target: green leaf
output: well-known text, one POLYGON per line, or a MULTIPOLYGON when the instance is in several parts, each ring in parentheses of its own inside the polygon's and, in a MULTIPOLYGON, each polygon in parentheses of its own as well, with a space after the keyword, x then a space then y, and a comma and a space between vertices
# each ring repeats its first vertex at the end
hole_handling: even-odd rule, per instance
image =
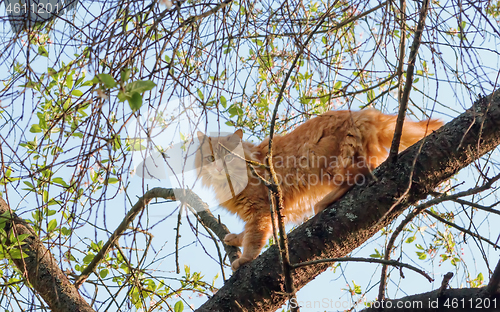
POLYGON ((24 184, 31 188, 35 188, 34 187, 32 183, 27 181, 23 181, 24 184))
POLYGON ((66 236, 67 236, 71 235, 72 231, 69 229, 65 227, 62 227, 61 229, 61 233, 66 236))
POLYGON ((88 80, 83 83, 82 86, 91 86, 97 83, 93 78, 92 80, 88 80))
POLYGON ((32 234, 21 234, 17 236, 17 242, 22 243, 25 239, 31 235, 32 234))
POLYGON ((48 53, 44 46, 39 46, 38 49, 38 54, 45 57, 48 57, 49 54, 48 53))
POLYGON ((93 260, 94 256, 93 254, 89 254, 87 255, 83 258, 83 262, 86 264, 88 264, 93 260))
POLYGON ((424 252, 416 252, 416 255, 417 253, 419 259, 421 260, 425 260, 427 256, 428 255, 424 252))
POLYGON ((200 99, 203 100, 204 98, 204 96, 201 90, 199 89, 197 89, 197 93, 200 99))
POLYGON ((371 258, 383 258, 383 255, 377 250, 379 249, 375 249, 375 253, 370 255, 371 258))
POLYGON ((116 86, 117 84, 113 77, 111 75, 107 74, 98 74, 97 76, 102 83, 108 88, 112 88, 116 86))
POLYGON ((51 232, 56 228, 57 224, 57 220, 55 219, 51 220, 48 224, 47 231, 50 232, 51 232))
POLYGON ((28 257, 27 254, 21 252, 21 250, 17 248, 13 248, 8 251, 11 258, 14 259, 20 259, 28 257))
POLYGON ((415 236, 410 236, 412 237, 408 237, 406 241, 406 243, 410 243, 414 241, 415 240, 415 236))
POLYGON ((99 274, 101 278, 104 278, 108 275, 109 271, 108 269, 104 269, 100 271, 99 274))
POLYGON ((64 186, 68 186, 68 185, 64 180, 64 179, 60 177, 55 177, 57 178, 53 178, 52 181, 54 183, 60 184, 64 186))
POLYGON ((119 101, 119 102, 123 102, 128 99, 127 98, 127 97, 124 92, 120 91, 119 92, 117 96, 119 101))
POLYGON ((156 85, 155 83, 149 80, 138 80, 140 81, 136 81, 129 83, 126 87, 126 91, 131 93, 133 97, 133 93, 136 92, 140 94, 150 90, 154 88, 156 85))
POLYGON ((132 110, 135 111, 139 110, 141 108, 142 104, 142 95, 137 92, 134 92, 130 98, 128 98, 129 105, 132 110))
POLYGON ((39 125, 37 124, 33 124, 30 129, 30 132, 33 133, 38 133, 42 131, 39 125))
POLYGON ((477 280, 482 282, 483 280, 484 282, 484 278, 482 273, 480 272, 477 277, 477 280))
POLYGON ((221 96, 220 98, 220 102, 224 109, 225 108, 227 107, 227 102, 224 96, 221 96))
MULTIPOLYGON (((56 214, 56 210, 50 209, 46 209, 46 212, 47 216, 51 216, 56 214)), ((51 200, 53 200, 52 198, 51 200)))
POLYGON ((184 310, 184 306, 182 301, 179 301, 175 303, 174 308, 174 312, 182 312, 184 310))
POLYGON ((79 97, 83 95, 83 92, 79 90, 74 90, 70 93, 73 95, 79 97))
POLYGON ((123 82, 124 82, 128 80, 129 79, 131 70, 129 68, 126 68, 122 69, 122 70, 120 74, 121 80, 123 82))
POLYGON ((114 184, 116 183, 120 181, 116 178, 109 178, 107 181, 108 184, 114 184))
POLYGON ((67 89, 71 89, 73 86, 73 75, 71 74, 67 76, 66 79, 66 86, 69 88, 67 89))
POLYGON ((375 97, 375 93, 374 90, 369 90, 367 93, 367 100, 368 102, 372 102, 375 97))

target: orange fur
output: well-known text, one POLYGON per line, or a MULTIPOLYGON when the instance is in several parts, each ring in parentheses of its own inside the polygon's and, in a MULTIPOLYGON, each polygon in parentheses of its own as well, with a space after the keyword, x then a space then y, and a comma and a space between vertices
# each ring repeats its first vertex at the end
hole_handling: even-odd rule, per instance
MULTIPOLYGON (((274 137, 273 148, 273 162, 283 195, 285 222, 301 221, 310 213, 312 203, 316 214, 321 211, 344 195, 354 184, 363 182, 365 177, 387 158, 392 139, 397 117, 383 114, 375 110, 370 109, 359 111, 331 111, 307 121, 288 134, 274 137)), ((238 156, 228 156, 242 138, 242 131, 238 130, 232 135, 221 137, 207 137, 198 132, 201 146, 197 153, 196 161, 203 183, 208 186, 212 186, 217 197, 229 211, 238 215, 245 223, 245 230, 239 234, 229 234, 224 238, 225 244, 244 247, 243 256, 232 263, 233 270, 256 258, 272 233, 272 228, 267 187, 246 167, 242 159, 237 166, 238 156)), ((442 125, 441 121, 432 119, 418 122, 405 121, 401 140, 400 151, 410 146, 442 125)), ((264 164, 268 149, 268 139, 257 145, 242 141, 245 159, 252 160, 264 164)), ((269 178, 269 174, 262 168, 255 169, 263 177, 269 178)))

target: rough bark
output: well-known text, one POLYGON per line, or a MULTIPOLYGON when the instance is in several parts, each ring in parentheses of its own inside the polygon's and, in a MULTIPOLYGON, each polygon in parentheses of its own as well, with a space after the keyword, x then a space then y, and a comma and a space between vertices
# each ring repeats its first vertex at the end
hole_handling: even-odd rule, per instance
MULTIPOLYGON (((434 188, 471 163, 500 144, 500 90, 485 98, 481 98, 468 110, 426 138, 422 146, 418 143, 400 154, 396 163, 390 164, 386 162, 374 171, 375 178, 361 186, 355 187, 340 200, 291 232, 289 236, 290 260, 292 264, 319 259, 341 257, 346 255, 359 246, 402 213, 406 208, 427 196, 434 188)), ((278 258, 278 248, 273 246, 255 260, 241 267, 210 300, 209 300, 196 311, 274 311, 284 304, 287 297, 285 293, 284 280, 278 258)), ((293 274, 296 290, 302 287, 328 268, 328 264, 318 264, 313 266, 297 268, 293 274)))
MULTIPOLYGON (((54 312, 65 312, 69 311, 82 312, 87 312, 94 311, 90 306, 80 295, 76 287, 69 281, 67 277, 60 268, 58 263, 41 241, 30 225, 12 213, 12 218, 6 222, 4 230, 8 233, 14 231, 15 235, 29 234, 30 236, 25 239, 21 249, 28 256, 21 259, 13 259, 14 264, 17 266, 31 285, 40 295, 54 312)), ((0 215, 10 211, 6 202, 0 196, 0 215)), ((12 243, 7 240, 7 244, 10 244, 16 248, 18 246, 16 242, 12 243)))

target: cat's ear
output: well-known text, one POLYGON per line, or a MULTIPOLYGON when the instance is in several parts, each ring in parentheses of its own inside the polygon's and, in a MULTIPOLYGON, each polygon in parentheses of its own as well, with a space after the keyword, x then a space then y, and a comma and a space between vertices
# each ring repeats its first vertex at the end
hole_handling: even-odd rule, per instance
POLYGON ((200 131, 197 131, 198 140, 199 140, 201 144, 205 139, 206 138, 205 134, 200 131))
POLYGON ((239 129, 233 134, 236 135, 241 139, 242 139, 243 133, 244 132, 240 129, 239 129))

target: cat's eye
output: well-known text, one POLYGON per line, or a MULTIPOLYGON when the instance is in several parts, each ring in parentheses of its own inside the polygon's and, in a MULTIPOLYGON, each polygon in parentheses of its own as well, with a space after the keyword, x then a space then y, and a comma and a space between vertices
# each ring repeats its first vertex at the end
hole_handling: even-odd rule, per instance
POLYGON ((208 155, 210 156, 206 156, 205 159, 209 162, 213 162, 215 161, 215 157, 212 155, 208 155))
POLYGON ((231 154, 229 154, 224 157, 224 158, 226 162, 229 162, 233 160, 234 156, 231 154))

